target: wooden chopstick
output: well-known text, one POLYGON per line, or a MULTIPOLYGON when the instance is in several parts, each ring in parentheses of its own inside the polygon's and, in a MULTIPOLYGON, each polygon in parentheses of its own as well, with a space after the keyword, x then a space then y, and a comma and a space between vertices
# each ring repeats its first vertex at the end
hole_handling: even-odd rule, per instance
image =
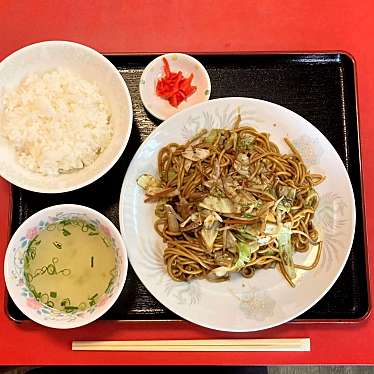
POLYGON ((125 341, 72 341, 72 350, 89 351, 197 351, 280 351, 310 351, 310 338, 288 338, 286 339, 230 339, 196 340, 165 340, 125 341))

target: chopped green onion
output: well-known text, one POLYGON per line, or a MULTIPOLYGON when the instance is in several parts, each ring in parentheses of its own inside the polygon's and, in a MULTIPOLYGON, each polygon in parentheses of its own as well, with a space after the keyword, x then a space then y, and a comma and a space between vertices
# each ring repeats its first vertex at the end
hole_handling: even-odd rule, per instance
POLYGON ((63 228, 62 232, 64 236, 68 236, 72 234, 67 230, 64 228, 63 228))
POLYGON ((97 293, 91 297, 88 298, 89 302, 89 305, 92 306, 96 304, 96 300, 95 299, 98 295, 98 293, 97 293))
POLYGON ((32 276, 33 275, 27 272, 25 272, 24 274, 26 281, 26 282, 31 283, 34 277, 32 276))
POLYGON ((91 268, 93 268, 94 264, 94 258, 95 257, 91 256, 91 268))
POLYGON ((57 274, 55 266, 56 265, 50 264, 47 267, 47 272, 49 275, 53 275, 57 274))
POLYGON ((110 243, 107 241, 109 240, 104 237, 101 237, 102 240, 107 247, 110 247, 110 243))
POLYGON ((81 311, 82 310, 86 309, 87 306, 85 302, 83 302, 79 304, 78 307, 81 311))
POLYGON ((64 310, 68 313, 73 312, 79 309, 77 308, 79 307, 73 306, 65 306, 64 310))
POLYGON ((98 295, 98 293, 97 293, 91 297, 89 297, 89 299, 93 299, 97 297, 98 295))
POLYGON ((71 269, 64 269, 60 270, 57 274, 61 274, 65 276, 69 276, 71 273, 71 269))
POLYGON ((54 241, 52 244, 58 249, 62 249, 62 244, 60 242, 54 241))
POLYGON ((44 293, 43 293, 40 298, 40 300, 43 304, 47 304, 48 300, 49 302, 49 298, 48 294, 44 293))
POLYGON ((62 300, 60 304, 62 306, 69 306, 70 304, 70 299, 68 298, 66 298, 62 300))
POLYGON ((57 297, 57 292, 53 291, 50 292, 50 297, 55 298, 57 297))
POLYGON ((69 219, 66 219, 59 222, 59 223, 63 225, 64 226, 69 225, 73 222, 69 219))

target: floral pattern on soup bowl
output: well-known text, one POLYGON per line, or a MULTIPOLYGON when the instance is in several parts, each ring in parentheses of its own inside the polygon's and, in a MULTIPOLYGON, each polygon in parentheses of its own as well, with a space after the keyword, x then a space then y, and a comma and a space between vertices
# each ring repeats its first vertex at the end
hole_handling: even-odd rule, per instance
POLYGON ((111 221, 100 213, 88 207, 71 204, 64 204, 50 207, 42 210, 29 217, 16 231, 10 241, 7 249, 4 264, 4 273, 6 285, 10 296, 21 311, 32 320, 44 326, 63 329, 83 326, 97 319, 110 309, 119 296, 123 288, 126 278, 128 266, 127 253, 120 234, 111 221), (115 259, 116 269, 113 280, 102 297, 98 299, 96 304, 82 311, 70 312, 64 312, 50 307, 39 302, 27 286, 24 271, 24 255, 31 241, 49 225, 65 219, 77 219, 85 221, 93 225, 107 236, 110 241, 115 252, 115 259))

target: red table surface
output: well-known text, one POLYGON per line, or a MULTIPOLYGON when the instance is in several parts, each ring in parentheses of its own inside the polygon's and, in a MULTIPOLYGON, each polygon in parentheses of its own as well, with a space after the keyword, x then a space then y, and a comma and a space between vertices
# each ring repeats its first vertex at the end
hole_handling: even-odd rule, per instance
MULTIPOLYGON (((374 8, 374 2, 345 0, 315 1, 310 0, 212 1, 173 0, 165 1, 76 1, 72 0, 34 1, 0 0, 0 60, 20 47, 37 41, 59 39, 70 40, 86 44, 104 53, 159 52, 173 51, 194 52, 316 51, 341 50, 351 53, 357 62, 360 125, 367 221, 369 262, 370 271, 374 271, 373 245, 370 239, 374 226, 374 158, 369 145, 374 143, 374 108, 372 99, 374 95, 374 60, 372 16, 374 8)), ((360 323, 348 324, 288 324, 259 333, 221 333, 196 326, 187 322, 163 323, 121 323, 100 321, 85 327, 68 331, 51 330, 33 324, 20 326, 9 320, 5 312, 5 285, 2 280, 0 287, 0 365, 81 364, 93 365, 108 364, 215 364, 238 365, 317 364, 374 364, 374 349, 371 344, 374 339, 374 319, 372 315, 360 323), (311 352, 245 353, 206 353, 76 352, 71 351, 71 340, 177 339, 245 338, 251 337, 311 337, 311 352)), ((0 250, 3 256, 8 241, 10 185, 0 178, 0 250)), ((373 276, 370 283, 374 294, 373 276)))

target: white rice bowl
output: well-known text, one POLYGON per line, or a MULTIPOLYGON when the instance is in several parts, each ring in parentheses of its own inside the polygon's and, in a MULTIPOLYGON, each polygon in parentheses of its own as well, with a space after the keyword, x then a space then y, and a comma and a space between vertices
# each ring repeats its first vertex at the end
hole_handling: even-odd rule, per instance
POLYGON ((92 49, 76 43, 60 41, 51 41, 30 45, 12 54, 0 63, 0 175, 12 183, 27 190, 48 193, 68 192, 90 184, 106 173, 120 157, 126 146, 131 132, 132 122, 132 107, 130 95, 125 82, 117 70, 104 56, 92 49), (56 109, 56 121, 46 121, 32 111, 39 105, 48 113, 52 107, 56 109), (64 92, 56 97, 48 97, 48 90, 55 90, 54 83, 66 85, 64 92), (33 84, 28 92, 22 91, 15 93, 16 88, 25 83, 26 78, 33 84), (9 111, 13 104, 18 106, 16 111, 9 111), (75 110, 65 109, 72 102, 75 110), (45 129, 52 127, 53 136, 45 129), (71 99, 73 95, 79 99, 76 103, 71 99), (42 75, 48 82, 40 83, 42 75), (33 145, 30 151, 28 137, 33 145), (38 94, 38 100, 32 97, 38 94), (65 96, 66 91, 70 98, 65 96))

